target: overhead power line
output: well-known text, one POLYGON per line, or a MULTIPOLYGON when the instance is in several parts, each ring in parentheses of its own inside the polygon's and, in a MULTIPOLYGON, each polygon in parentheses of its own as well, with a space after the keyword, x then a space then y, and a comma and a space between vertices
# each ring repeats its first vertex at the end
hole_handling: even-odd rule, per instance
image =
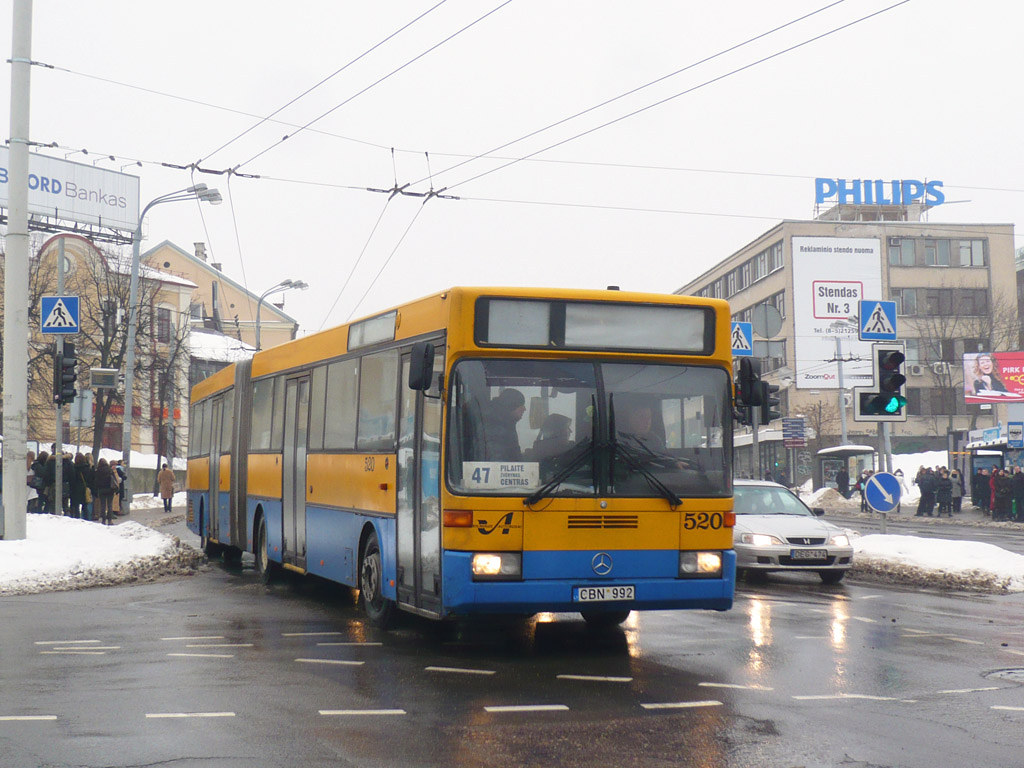
POLYGON ((749 63, 675 94, 594 127, 529 154, 522 158, 509 162, 456 183, 448 185, 449 190, 469 183, 533 157, 591 134, 701 89, 829 36, 867 20, 892 10, 911 1, 901 0, 892 5, 842 25, 749 63))

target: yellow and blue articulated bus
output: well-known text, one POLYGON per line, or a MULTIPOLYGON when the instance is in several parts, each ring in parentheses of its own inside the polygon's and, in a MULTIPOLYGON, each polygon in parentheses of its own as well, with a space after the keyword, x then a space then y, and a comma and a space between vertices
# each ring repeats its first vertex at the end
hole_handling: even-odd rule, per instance
POLYGON ((435 618, 492 613, 580 612, 591 624, 619 624, 635 609, 730 609, 734 595, 735 555, 732 549, 732 365, 729 305, 721 300, 612 291, 489 288, 455 288, 376 315, 267 349, 200 382, 192 389, 188 462, 188 526, 202 538, 207 554, 235 558, 249 551, 266 580, 283 568, 357 588, 370 621, 384 627, 397 609, 435 618))

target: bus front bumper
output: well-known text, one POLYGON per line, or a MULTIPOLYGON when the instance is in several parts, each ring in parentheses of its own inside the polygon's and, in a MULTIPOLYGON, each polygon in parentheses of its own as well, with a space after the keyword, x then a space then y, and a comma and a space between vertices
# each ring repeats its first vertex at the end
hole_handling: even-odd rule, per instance
MULTIPOLYGON (((473 580, 471 565, 472 552, 445 551, 443 555, 443 613, 457 615, 507 613, 526 614, 550 612, 690 609, 729 610, 733 602, 736 560, 734 550, 722 552, 722 575, 718 577, 681 578, 667 575, 678 569, 678 551, 668 551, 664 553, 615 551, 611 553, 617 563, 643 562, 645 567, 634 569, 625 567, 612 578, 595 578, 592 572, 588 578, 579 566, 580 553, 560 552, 524 553, 523 580, 473 580), (580 602, 579 587, 616 587, 629 586, 635 588, 632 600, 605 600, 580 602), (534 564, 542 557, 546 565, 537 569, 534 564), (577 575, 565 576, 554 571, 577 575)), ((589 571, 590 553, 585 557, 589 571)))

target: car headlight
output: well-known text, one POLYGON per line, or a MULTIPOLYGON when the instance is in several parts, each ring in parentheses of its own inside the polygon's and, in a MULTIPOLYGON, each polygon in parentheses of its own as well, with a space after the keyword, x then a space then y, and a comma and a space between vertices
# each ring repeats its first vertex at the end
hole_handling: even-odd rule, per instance
POLYGON ((522 574, 522 553, 502 552, 497 553, 475 553, 471 560, 471 567, 474 580, 513 580, 520 579, 522 574))
POLYGON ((679 577, 719 577, 722 572, 722 553, 718 551, 681 551, 679 555, 679 577))
POLYGON ((829 538, 828 543, 830 545, 842 547, 846 547, 850 545, 850 541, 848 535, 844 534, 837 534, 829 538))
POLYGON ((748 533, 741 534, 741 543, 762 547, 771 546, 784 546, 785 542, 774 536, 764 534, 748 533))

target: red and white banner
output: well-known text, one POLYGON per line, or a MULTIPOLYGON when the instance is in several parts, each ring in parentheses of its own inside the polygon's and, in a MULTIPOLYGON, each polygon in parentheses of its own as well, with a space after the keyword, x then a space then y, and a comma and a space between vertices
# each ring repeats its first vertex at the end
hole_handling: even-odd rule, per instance
POLYGON ((969 404, 1024 401, 1024 352, 971 353, 963 355, 964 388, 965 402, 969 404))

